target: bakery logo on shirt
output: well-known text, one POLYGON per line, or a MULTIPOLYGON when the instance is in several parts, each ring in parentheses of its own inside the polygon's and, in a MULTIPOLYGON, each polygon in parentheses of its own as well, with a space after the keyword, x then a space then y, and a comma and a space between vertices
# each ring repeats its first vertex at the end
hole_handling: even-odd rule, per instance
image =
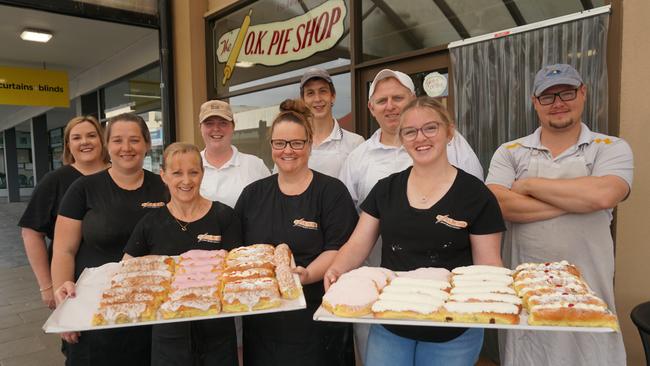
POLYGON ((293 226, 301 227, 301 228, 313 230, 317 230, 318 228, 318 223, 304 220, 304 218, 299 218, 301 219, 297 219, 293 220, 293 226))
POLYGON ((159 208, 165 206, 165 203, 163 202, 145 202, 141 203, 141 205, 142 208, 159 208))
POLYGON ((468 223, 464 221, 455 220, 449 217, 449 215, 437 215, 436 218, 436 224, 441 223, 451 228, 456 229, 462 229, 467 227, 468 223))
POLYGON ((207 233, 203 234, 200 234, 197 236, 198 242, 202 242, 216 243, 220 243, 221 241, 221 236, 219 235, 211 235, 207 233))

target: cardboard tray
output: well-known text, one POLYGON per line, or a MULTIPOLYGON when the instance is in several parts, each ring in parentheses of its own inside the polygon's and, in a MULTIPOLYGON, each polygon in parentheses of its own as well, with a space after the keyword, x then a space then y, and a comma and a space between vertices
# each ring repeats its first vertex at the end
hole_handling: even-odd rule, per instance
MULTIPOLYGON (((116 328, 200 320, 232 317, 297 310, 306 308, 306 302, 303 293, 297 300, 283 300, 281 306, 270 309, 232 313, 221 313, 217 315, 171 319, 161 319, 152 321, 92 326, 92 320, 93 314, 98 308, 102 293, 110 284, 110 280, 120 267, 120 263, 108 263, 100 267, 84 269, 78 280, 76 287, 76 297, 67 299, 58 307, 54 311, 47 320, 42 328, 46 333, 55 333, 116 328)), ((294 274, 294 278, 299 285, 299 277, 294 274)))
POLYGON ((604 333, 615 332, 613 328, 603 327, 547 326, 537 325, 528 325, 527 322, 528 315, 526 311, 522 310, 519 324, 495 324, 473 323, 447 322, 439 322, 423 320, 409 320, 397 319, 375 318, 371 315, 367 315, 362 317, 340 317, 331 313, 321 306, 314 312, 313 319, 317 321, 337 322, 398 325, 422 326, 449 327, 481 328, 500 329, 531 330, 556 331, 587 332, 604 333))

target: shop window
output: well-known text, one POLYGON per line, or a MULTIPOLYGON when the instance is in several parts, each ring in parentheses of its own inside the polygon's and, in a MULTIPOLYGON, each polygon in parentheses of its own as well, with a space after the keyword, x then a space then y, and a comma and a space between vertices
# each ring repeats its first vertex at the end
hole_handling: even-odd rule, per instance
MULTIPOLYGON (((578 0, 546 0, 542 1, 536 0, 515 0, 514 3, 516 3, 521 12, 522 16, 526 19, 527 23, 531 23, 539 21, 553 18, 581 11, 586 10, 583 5, 584 1, 578 0)), ((591 0, 591 2, 594 7, 598 7, 606 5, 606 0, 591 0)))
POLYGON ((140 115, 146 121, 152 140, 152 149, 145 159, 144 168, 158 174, 160 170, 163 149, 163 137, 160 84, 160 67, 156 65, 117 81, 103 89, 105 111, 104 115, 108 118, 121 113, 130 112, 140 115))
MULTIPOLYGON (((20 188, 34 188, 34 170, 32 156, 31 136, 31 132, 18 130, 16 132, 16 148, 18 171, 18 182, 20 188)), ((25 128, 26 123, 23 123, 21 127, 25 128)))
POLYGON ((510 28, 577 12, 604 5, 604 0, 594 0, 589 3, 579 0, 514 0, 510 1, 496 0, 456 0, 452 1, 434 0, 414 0, 410 1, 394 0, 362 0, 362 60, 366 61, 396 55, 410 51, 445 45, 450 42, 510 28))
POLYGON ((349 0, 307 0, 301 1, 279 0, 262 0, 244 7, 225 16, 208 20, 211 31, 209 35, 208 64, 213 66, 209 71, 211 88, 210 94, 225 97, 237 90, 291 77, 295 75, 300 75, 299 70, 318 64, 326 64, 330 67, 350 65, 349 36, 349 0))
POLYGON ((49 138, 51 170, 54 170, 62 166, 63 144, 63 128, 57 128, 49 131, 49 138))
MULTIPOLYGON (((235 122, 235 132, 233 136, 233 143, 240 151, 258 156, 263 159, 268 167, 272 169, 271 151, 268 142, 269 127, 279 111, 279 106, 282 101, 288 98, 299 98, 299 83, 265 90, 230 98, 229 102, 233 110, 235 122)), ((333 82, 337 93, 333 113, 343 128, 354 131, 354 123, 351 114, 350 73, 332 76, 333 82)))
POLYGON ((4 132, 0 134, 0 189, 6 189, 7 187, 6 174, 5 164, 4 151, 4 132))

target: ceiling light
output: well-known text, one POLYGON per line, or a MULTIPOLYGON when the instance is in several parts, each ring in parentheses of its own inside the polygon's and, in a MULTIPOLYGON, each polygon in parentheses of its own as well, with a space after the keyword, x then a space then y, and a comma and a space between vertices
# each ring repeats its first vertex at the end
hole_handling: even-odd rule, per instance
POLYGON ((53 36, 51 32, 43 30, 29 29, 25 29, 20 35, 21 39, 28 41, 44 43, 48 42, 53 36))

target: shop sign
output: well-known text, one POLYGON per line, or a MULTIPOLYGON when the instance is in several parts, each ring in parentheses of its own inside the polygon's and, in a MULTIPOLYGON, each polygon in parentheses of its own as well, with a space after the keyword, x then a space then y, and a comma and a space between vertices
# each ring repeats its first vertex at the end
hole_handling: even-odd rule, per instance
POLYGON ((250 25, 251 21, 252 8, 244 18, 241 27, 230 31, 222 35, 217 42, 217 48, 216 55, 219 63, 225 63, 222 85, 226 83, 238 62, 250 65, 258 64, 272 66, 307 58, 318 52, 330 49, 335 46, 344 33, 344 21, 347 11, 344 0, 330 0, 304 14, 285 21, 254 25, 250 25))
POLYGON ((0 104, 34 106, 69 107, 69 94, 68 77, 66 72, 38 69, 7 67, 0 66, 0 104))

